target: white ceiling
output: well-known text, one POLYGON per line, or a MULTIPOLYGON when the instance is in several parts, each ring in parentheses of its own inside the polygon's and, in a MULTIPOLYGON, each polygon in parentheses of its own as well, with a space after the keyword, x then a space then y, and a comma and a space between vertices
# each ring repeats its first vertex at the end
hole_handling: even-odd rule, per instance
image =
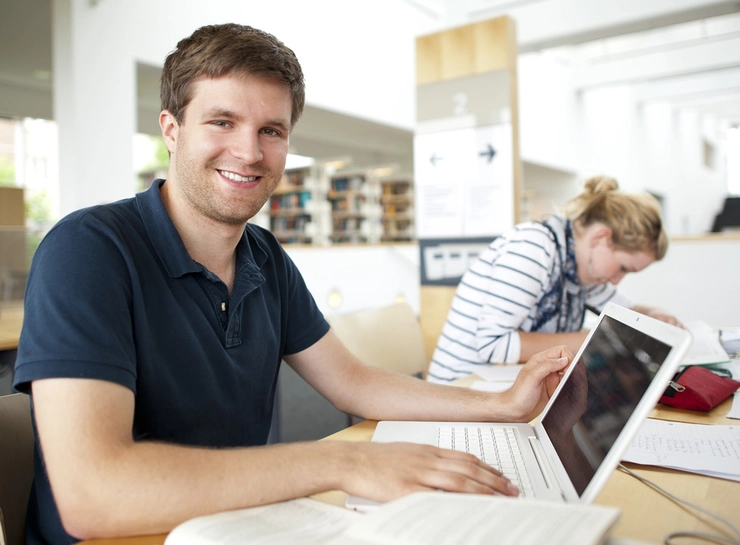
MULTIPOLYGON (((574 68, 578 90, 606 85, 632 85, 639 100, 645 103, 666 102, 677 108, 689 108, 713 115, 731 125, 740 125, 740 1, 711 0, 403 0, 419 10, 420 17, 435 20, 439 30, 509 13, 516 20, 520 52, 546 51, 574 68), (560 12, 580 8, 578 13, 560 12)), ((8 111, 0 100, 0 115, 52 118, 51 0, 1 0, 0 5, 0 92, 22 94, 23 111, 8 111)), ((359 163, 374 164, 408 160, 411 156, 413 133, 409 131, 309 106, 294 133, 293 141, 302 154, 323 158, 351 156, 359 163)), ((159 129, 151 125, 158 112, 158 68, 141 64, 138 68, 139 131, 157 134, 159 129)))
POLYGON ((574 68, 575 91, 584 91, 601 86, 631 85, 639 103, 666 103, 680 109, 693 109, 733 126, 740 125, 740 1, 734 0, 432 0, 404 0, 413 5, 436 6, 439 18, 447 24, 459 24, 506 14, 516 21, 519 53, 543 52, 574 68))
POLYGON ((576 85, 578 91, 608 85, 631 85, 639 104, 667 103, 678 109, 692 109, 725 121, 730 125, 740 125, 740 12, 737 12, 579 44, 550 49, 549 53, 574 65, 577 74, 576 85))

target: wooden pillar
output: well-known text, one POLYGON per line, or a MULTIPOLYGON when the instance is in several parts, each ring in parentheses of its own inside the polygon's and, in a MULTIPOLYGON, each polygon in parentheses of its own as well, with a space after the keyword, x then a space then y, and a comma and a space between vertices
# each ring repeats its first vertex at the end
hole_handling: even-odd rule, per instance
MULTIPOLYGON (((505 229, 520 221, 521 166, 519 152, 517 93, 517 52, 514 20, 504 16, 419 37, 416 42, 417 60, 417 127, 415 139, 415 164, 417 229, 420 246, 422 269, 420 301, 420 320, 428 357, 431 358, 461 275, 470 259, 505 229), (438 219, 433 215, 447 204, 433 201, 444 193, 444 179, 440 178, 429 187, 423 173, 431 171, 428 161, 452 159, 456 131, 480 131, 489 129, 497 134, 504 130, 508 143, 495 158, 506 173, 505 179, 486 179, 492 169, 464 163, 487 160, 482 149, 457 157, 449 172, 467 172, 471 178, 479 177, 467 187, 459 188, 455 198, 461 203, 457 212, 450 205, 438 219), (438 137, 443 144, 446 137, 453 137, 446 152, 429 157, 430 141, 438 137), (435 254, 444 260, 454 254, 455 266, 447 262, 448 270, 432 269, 429 259, 435 254), (475 210, 477 195, 482 195, 495 220, 485 225, 485 208, 475 210), (476 211, 481 220, 475 223, 476 211)), ((453 174, 448 182, 455 184, 466 183, 453 174)))

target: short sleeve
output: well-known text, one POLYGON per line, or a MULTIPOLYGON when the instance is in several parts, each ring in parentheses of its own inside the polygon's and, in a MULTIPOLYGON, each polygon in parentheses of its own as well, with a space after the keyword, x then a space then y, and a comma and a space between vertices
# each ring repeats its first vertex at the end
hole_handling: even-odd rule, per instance
POLYGON ((54 377, 103 379, 121 384, 135 391, 136 370, 135 353, 131 331, 130 291, 125 262, 107 228, 90 216, 84 216, 81 221, 62 221, 45 236, 34 257, 24 303, 25 311, 16 364, 15 387, 21 391, 28 391, 32 380, 54 377))

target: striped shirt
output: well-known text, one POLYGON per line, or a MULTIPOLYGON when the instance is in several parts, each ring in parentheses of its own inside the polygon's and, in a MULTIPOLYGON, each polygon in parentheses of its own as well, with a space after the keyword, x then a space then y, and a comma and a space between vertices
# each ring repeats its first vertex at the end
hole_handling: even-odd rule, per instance
POLYGON ((481 366, 496 363, 516 363, 520 361, 521 341, 518 331, 555 333, 579 331, 582 327, 586 306, 600 312, 609 300, 629 308, 635 305, 629 299, 618 293, 612 284, 580 286, 577 275, 571 223, 563 217, 553 216, 543 223, 533 222, 522 223, 494 240, 465 273, 459 284, 428 370, 428 381, 444 383, 466 376, 481 366))

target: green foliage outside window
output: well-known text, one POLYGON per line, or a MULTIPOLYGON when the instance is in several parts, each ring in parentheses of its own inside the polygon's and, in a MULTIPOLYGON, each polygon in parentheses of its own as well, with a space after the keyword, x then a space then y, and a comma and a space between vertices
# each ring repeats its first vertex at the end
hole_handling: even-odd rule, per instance
POLYGON ((30 195, 26 195, 25 206, 25 212, 27 221, 36 224, 48 223, 51 219, 52 214, 50 198, 46 189, 33 191, 30 195))
POLYGON ((43 189, 30 192, 26 191, 25 205, 26 223, 28 227, 26 234, 26 244, 27 254, 30 268, 30 262, 39 244, 52 220, 52 208, 47 189, 43 189))
POLYGON ((169 162, 169 152, 161 137, 149 136, 149 139, 153 142, 155 146, 153 154, 150 159, 142 169, 142 172, 152 172, 160 170, 167 169, 169 162))
POLYGON ((161 137, 157 137, 149 135, 147 137, 153 145, 153 150, 149 159, 145 162, 143 166, 139 168, 138 175, 139 191, 145 191, 150 185, 155 178, 161 176, 166 176, 166 172, 169 164, 169 152, 161 137))
POLYGON ((13 163, 9 160, 7 156, 0 156, 0 186, 7 187, 15 187, 15 169, 13 163))

